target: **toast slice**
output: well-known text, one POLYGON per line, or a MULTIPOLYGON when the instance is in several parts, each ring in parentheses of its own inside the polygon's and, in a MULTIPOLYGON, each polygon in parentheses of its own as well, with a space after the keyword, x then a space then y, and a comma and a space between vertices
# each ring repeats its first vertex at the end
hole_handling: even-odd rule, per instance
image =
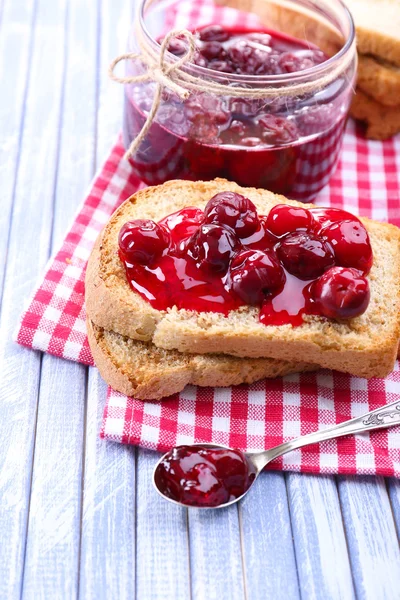
POLYGON ((345 0, 345 3, 351 12, 356 26, 357 42, 359 52, 363 54, 370 54, 381 58, 400 67, 400 5, 399 0, 345 0))
POLYGON ((392 65, 388 62, 377 59, 370 56, 359 54, 358 71, 357 84, 360 89, 376 101, 385 106, 392 107, 398 107, 397 109, 400 113, 400 68, 392 65))
POLYGON ((117 391, 136 398, 158 400, 183 390, 186 385, 225 387, 245 383, 251 383, 264 378, 274 378, 296 372, 313 370, 316 368, 307 364, 276 360, 268 358, 244 359, 223 355, 205 355, 183 354, 176 351, 163 350, 150 343, 140 342, 96 326, 88 318, 87 325, 89 343, 96 364, 104 380, 117 391))
POLYGON ((400 132, 400 107, 390 107, 384 106, 363 92, 361 89, 357 88, 356 93, 353 98, 350 110, 350 115, 354 118, 363 122, 366 124, 366 137, 370 139, 379 140, 383 140, 388 139, 400 132))
POLYGON ((86 308, 90 319, 98 326, 141 341, 151 341, 160 348, 198 354, 229 354, 235 356, 256 358, 265 357, 298 362, 300 357, 307 357, 307 362, 364 377, 384 377, 393 369, 400 333, 400 230, 394 226, 362 219, 369 233, 374 254, 374 264, 369 275, 371 298, 367 311, 362 315, 346 323, 333 321, 322 317, 310 317, 300 326, 266 326, 260 323, 258 308, 245 306, 229 313, 227 317, 217 313, 180 310, 174 307, 166 311, 157 311, 129 287, 123 265, 118 257, 117 244, 119 230, 126 221, 137 218, 148 218, 157 220, 186 206, 197 206, 203 208, 209 199, 218 192, 229 190, 244 194, 254 202, 260 214, 267 214, 274 204, 286 203, 295 206, 303 205, 262 189, 244 188, 222 179, 206 182, 172 181, 139 191, 121 205, 114 214, 100 236, 89 260, 86 278, 86 308))

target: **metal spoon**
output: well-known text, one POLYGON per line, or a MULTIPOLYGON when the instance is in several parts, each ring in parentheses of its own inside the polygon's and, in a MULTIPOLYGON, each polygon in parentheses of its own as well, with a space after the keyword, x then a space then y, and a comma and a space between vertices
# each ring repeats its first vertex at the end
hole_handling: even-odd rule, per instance
MULTIPOLYGON (((249 463, 249 472, 255 472, 254 479, 246 491, 240 496, 233 499, 226 503, 211 507, 205 506, 200 506, 197 508, 220 508, 229 506, 242 499, 249 491, 254 484, 258 476, 268 463, 277 458, 293 450, 309 445, 348 435, 362 433, 392 426, 400 423, 400 400, 374 410, 363 415, 341 423, 337 425, 302 436, 279 445, 266 451, 256 452, 242 453, 249 463)), ((182 506, 187 506, 187 505, 172 499, 165 495, 161 489, 156 485, 156 476, 157 470, 162 462, 171 452, 168 452, 159 460, 154 470, 153 477, 153 483, 157 491, 166 499, 175 504, 182 506)), ((194 447, 199 446, 210 448, 230 449, 226 446, 214 444, 193 444, 194 447)))

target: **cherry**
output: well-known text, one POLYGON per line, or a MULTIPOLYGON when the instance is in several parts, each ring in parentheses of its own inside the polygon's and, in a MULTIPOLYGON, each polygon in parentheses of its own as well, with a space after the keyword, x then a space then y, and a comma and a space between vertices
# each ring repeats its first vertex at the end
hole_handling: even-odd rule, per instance
POLYGON ((196 52, 194 59, 194 63, 198 66, 204 67, 204 68, 208 67, 208 63, 209 64, 205 57, 200 54, 200 52, 196 52))
POLYGON ((218 126, 210 113, 197 113, 192 118, 192 124, 189 131, 190 137, 195 138, 204 143, 215 144, 219 143, 218 134, 218 126))
POLYGON ((262 145, 262 141, 260 138, 256 137, 246 137, 241 139, 241 144, 245 146, 253 147, 257 146, 262 145))
POLYGON ((240 73, 247 74, 258 74, 259 70, 263 70, 269 54, 270 48, 253 45, 247 41, 242 40, 234 43, 227 51, 230 59, 233 64, 240 73))
POLYGON ((248 39, 252 41, 269 47, 271 43, 272 38, 271 35, 265 33, 261 33, 255 32, 256 33, 251 33, 247 35, 248 39))
POLYGON ((231 133, 235 135, 240 137, 243 136, 246 131, 246 127, 244 123, 242 121, 238 120, 233 120, 230 125, 229 130, 231 133))
POLYGON ((318 309, 322 315, 332 319, 348 319, 356 317, 364 313, 368 307, 370 296, 370 292, 368 280, 357 270, 352 268, 332 267, 323 274, 313 285, 312 290, 314 299, 318 309))
POLYGON ((196 233, 195 232, 188 242, 188 251, 190 255, 197 263, 199 268, 222 274, 226 273, 231 259, 233 255, 240 247, 240 243, 233 231, 222 226, 214 224, 204 224, 199 227, 196 233))
POLYGON ((266 225, 267 229, 275 236, 280 237, 296 231, 307 231, 311 230, 313 223, 313 218, 309 210, 282 204, 273 207, 267 216, 266 225))
POLYGON ((118 242, 121 255, 127 262, 150 266, 163 252, 169 246, 169 234, 165 228, 151 220, 138 219, 124 224, 120 230, 118 242))
POLYGON ((229 227, 234 230, 240 238, 245 238, 250 236, 257 230, 259 223, 256 206, 249 199, 238 193, 228 191, 219 193, 211 198, 205 207, 204 212, 204 219, 205 223, 217 223, 229 227))
POLYGON ((228 31, 219 25, 212 25, 205 27, 199 31, 199 37, 201 41, 208 42, 212 41, 223 42, 229 39, 230 35, 228 31))
POLYGON ((313 216, 315 224, 315 230, 317 234, 324 228, 333 223, 346 220, 354 220, 361 223, 355 216, 348 212, 341 209, 333 208, 321 208, 318 207, 309 209, 309 210, 313 216))
POLYGON ((201 209, 194 207, 188 207, 171 214, 160 221, 159 224, 167 227, 171 232, 172 237, 176 240, 178 244, 182 241, 193 235, 197 230, 203 219, 204 215, 203 211, 201 209))
POLYGON ((371 269, 373 261, 373 257, 372 250, 368 234, 361 222, 355 219, 349 219, 344 221, 334 223, 324 228, 321 233, 323 234, 324 238, 328 240, 334 251, 336 262, 343 267, 353 267, 367 274, 371 269))
POLYGON ((223 60, 213 60, 208 64, 208 68, 212 69, 213 70, 222 72, 227 73, 234 73, 235 70, 231 63, 227 61, 223 60))
POLYGON ((226 124, 230 119, 230 114, 221 99, 217 97, 205 94, 199 94, 199 95, 191 97, 186 101, 184 107, 186 116, 193 121, 201 119, 203 117, 211 122, 221 125, 226 124))
POLYGON ((196 446, 180 446, 170 451, 157 468, 155 475, 155 480, 157 487, 163 494, 172 499, 190 506, 201 506, 214 507, 225 503, 234 498, 240 497, 247 490, 254 478, 254 474, 245 457, 240 451, 234 450, 196 446))
POLYGON ((230 276, 232 289, 242 301, 249 305, 261 305, 266 295, 273 293, 282 288, 285 281, 285 274, 279 262, 272 252, 268 253, 257 250, 247 250, 239 253, 233 258, 230 269, 230 276))
POLYGON ((261 128, 263 141, 270 144, 285 143, 292 142, 298 138, 298 131, 295 124, 287 119, 282 117, 277 117, 271 114, 266 114, 258 119, 258 126, 261 128))
POLYGON ((290 52, 284 52, 279 58, 279 65, 283 72, 290 73, 304 70, 313 67, 315 63, 310 56, 302 56, 298 54, 290 52))
POLYGON ((312 234, 306 233, 295 233, 287 236, 282 240, 277 248, 277 254, 283 265, 288 272, 303 280, 313 279, 320 276, 326 270, 335 264, 334 257, 327 243, 322 239, 312 234))
POLYGON ((223 59, 226 53, 221 43, 214 41, 210 41, 212 42, 207 42, 203 44, 200 50, 202 56, 206 59, 210 61, 214 59, 223 59))
POLYGON ((185 41, 181 39, 177 38, 172 38, 174 39, 171 39, 168 45, 168 51, 173 54, 177 56, 183 55, 187 50, 187 45, 185 41))

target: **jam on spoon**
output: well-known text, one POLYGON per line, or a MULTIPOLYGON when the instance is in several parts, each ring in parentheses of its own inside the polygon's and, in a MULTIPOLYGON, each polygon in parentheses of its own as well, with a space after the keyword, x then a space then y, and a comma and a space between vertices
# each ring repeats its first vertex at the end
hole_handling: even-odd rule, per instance
POLYGON ((189 207, 167 216, 157 223, 147 219, 138 219, 124 224, 119 233, 119 252, 131 288, 158 310, 166 310, 174 305, 179 309, 219 313, 224 315, 245 305, 258 307, 260 322, 266 325, 301 325, 307 315, 338 320, 344 320, 360 316, 368 307, 370 291, 367 277, 372 265, 372 251, 367 231, 360 220, 343 210, 316 208, 309 209, 282 204, 274 206, 267 215, 259 215, 253 202, 242 194, 226 191, 217 194, 209 200, 204 209, 189 207))
POLYGON ((243 453, 239 451, 209 446, 179 446, 163 457, 155 474, 155 483, 157 487, 166 497, 189 506, 215 507, 240 497, 247 491, 256 476, 243 453))

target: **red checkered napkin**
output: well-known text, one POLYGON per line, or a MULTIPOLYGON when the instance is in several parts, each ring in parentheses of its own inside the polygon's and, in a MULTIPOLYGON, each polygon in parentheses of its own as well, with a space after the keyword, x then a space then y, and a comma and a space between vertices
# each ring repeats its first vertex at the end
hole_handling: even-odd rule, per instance
MULTIPOLYGON (((145 402, 125 397, 109 388, 101 435, 106 439, 165 451, 176 444, 199 442, 216 442, 246 450, 266 449, 294 437, 337 423, 400 399, 400 371, 397 363, 394 372, 385 380, 365 380, 330 371, 293 375, 282 378, 229 388, 197 388, 189 385, 183 392, 160 402, 145 402)), ((124 158, 120 140, 97 176, 65 239, 61 249, 52 260, 21 321, 16 338, 20 344, 89 365, 93 363, 86 335, 84 301, 84 272, 90 252, 97 235, 119 204, 138 189, 140 182, 124 158)), ((318 198, 318 204, 337 207, 379 220, 400 224, 400 137, 386 142, 368 142, 356 133, 354 123, 350 122, 345 135, 343 149, 336 174, 318 198)), ((323 443, 292 452, 274 462, 270 468, 318 473, 376 474, 400 476, 400 427, 323 443)), ((232 22, 232 9, 219 9, 217 17, 208 3, 195 6, 197 14, 173 14, 170 21, 179 27, 204 24, 217 20, 232 22)))
MULTIPOLYGON (((282 378, 229 388, 197 388, 189 385, 183 392, 161 402, 144 402, 126 397, 109 388, 101 435, 107 439, 165 451, 178 443, 215 442, 247 450, 269 448, 283 441, 356 416, 400 398, 400 371, 397 363, 394 372, 385 380, 365 380, 330 371, 292 375, 282 378)), ((138 189, 140 182, 124 159, 122 144, 118 142, 98 174, 59 251, 51 261, 41 284, 35 292, 21 321, 16 338, 20 344, 89 365, 94 364, 86 337, 84 299, 84 273, 88 257, 98 233, 121 202, 138 189)), ((400 138, 384 143, 365 141, 356 135, 351 122, 345 135, 343 150, 337 173, 319 198, 319 205, 343 207, 353 212, 399 223, 400 159, 400 138)), ((396 428, 325 443, 290 453, 274 462, 271 468, 319 473, 362 473, 400 476, 400 428, 396 428)))

